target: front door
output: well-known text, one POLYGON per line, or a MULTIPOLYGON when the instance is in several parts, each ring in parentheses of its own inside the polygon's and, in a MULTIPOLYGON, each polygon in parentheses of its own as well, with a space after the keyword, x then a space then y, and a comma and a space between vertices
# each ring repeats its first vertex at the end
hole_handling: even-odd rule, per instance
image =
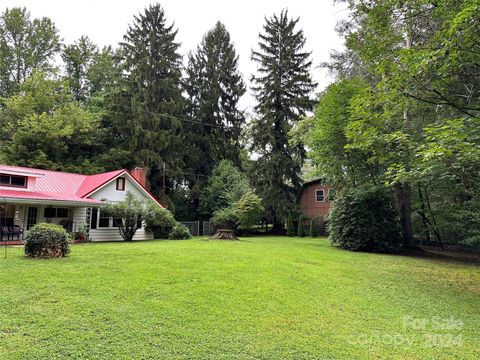
POLYGON ((27 230, 28 230, 36 224, 37 224, 38 212, 38 207, 28 207, 27 216, 27 230))

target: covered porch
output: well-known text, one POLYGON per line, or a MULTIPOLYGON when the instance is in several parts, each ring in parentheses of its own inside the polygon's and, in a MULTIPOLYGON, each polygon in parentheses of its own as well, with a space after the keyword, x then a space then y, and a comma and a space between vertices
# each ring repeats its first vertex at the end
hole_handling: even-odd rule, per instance
POLYGON ((7 244, 11 244, 22 243, 28 230, 36 224, 41 223, 50 223, 57 224, 65 228, 67 232, 83 231, 87 230, 86 208, 83 206, 72 206, 71 204, 57 203, 52 204, 12 202, 5 201, 0 204, 0 243, 7 244))

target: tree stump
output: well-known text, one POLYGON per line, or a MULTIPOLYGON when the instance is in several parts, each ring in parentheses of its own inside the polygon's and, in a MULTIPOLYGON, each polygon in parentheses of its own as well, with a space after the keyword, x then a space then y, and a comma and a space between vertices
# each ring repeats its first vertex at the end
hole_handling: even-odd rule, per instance
POLYGON ((239 239, 235 236, 235 232, 233 230, 227 229, 218 229, 216 233, 212 236, 211 235, 210 239, 232 240, 237 240, 239 239))

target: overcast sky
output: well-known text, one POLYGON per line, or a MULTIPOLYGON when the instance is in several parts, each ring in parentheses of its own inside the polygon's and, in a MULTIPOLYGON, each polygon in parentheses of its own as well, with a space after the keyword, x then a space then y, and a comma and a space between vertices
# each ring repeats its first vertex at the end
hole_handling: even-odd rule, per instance
MULTIPOLYGON (((300 17, 299 25, 303 29, 307 39, 307 50, 311 50, 314 67, 312 71, 314 79, 319 84, 318 91, 322 90, 332 80, 326 71, 317 67, 320 63, 329 59, 329 54, 332 49, 341 49, 343 43, 334 30, 337 21, 348 16, 344 5, 334 5, 332 0, 245 0, 241 1, 215 0, 165 0, 159 1, 164 8, 169 22, 173 21, 178 29, 178 41, 182 43, 181 51, 184 55, 195 48, 207 31, 219 20, 225 24, 230 33, 240 59, 240 69, 247 83, 250 76, 256 70, 256 66, 250 59, 251 48, 256 48, 258 36, 265 18, 287 7, 291 16, 300 17)), ((140 12, 149 4, 156 1, 142 0, 15 0, 1 0, 2 12, 5 7, 25 6, 34 17, 46 16, 51 18, 59 29, 64 43, 71 43, 83 35, 88 35, 98 46, 111 45, 116 46, 124 34, 134 15, 140 12)), ((242 100, 243 107, 250 108, 255 103, 249 92, 242 100)))

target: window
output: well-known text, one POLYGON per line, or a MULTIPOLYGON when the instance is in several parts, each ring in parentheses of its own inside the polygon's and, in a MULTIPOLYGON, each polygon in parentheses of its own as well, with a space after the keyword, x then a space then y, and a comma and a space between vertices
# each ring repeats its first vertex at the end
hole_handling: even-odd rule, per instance
POLYGON ((68 209, 66 208, 57 208, 56 211, 56 217, 59 218, 68 218, 68 209))
POLYGON ((122 224, 122 220, 124 219, 120 218, 114 218, 113 221, 113 227, 120 227, 122 224))
POLYGON ((120 191, 124 191, 125 189, 125 178, 121 177, 120 177, 116 179, 116 190, 120 191))
POLYGON ((108 228, 110 225, 110 217, 101 214, 103 213, 101 211, 100 213, 98 225, 99 228, 108 228))
POLYGON ((68 218, 68 209, 66 208, 51 208, 49 207, 44 209, 44 217, 47 218, 68 218))
POLYGON ((56 212, 55 210, 57 209, 53 208, 45 208, 44 211, 44 217, 47 218, 51 218, 55 217, 56 212))
POLYGON ((19 187, 27 187, 27 177, 4 174, 0 174, 0 185, 6 186, 19 187))
POLYGON ((323 202, 325 201, 324 194, 324 190, 322 189, 318 189, 316 190, 315 191, 315 196, 316 202, 323 202))
POLYGON ((90 228, 93 229, 97 229, 98 211, 98 209, 96 208, 92 208, 91 211, 91 223, 90 228))

